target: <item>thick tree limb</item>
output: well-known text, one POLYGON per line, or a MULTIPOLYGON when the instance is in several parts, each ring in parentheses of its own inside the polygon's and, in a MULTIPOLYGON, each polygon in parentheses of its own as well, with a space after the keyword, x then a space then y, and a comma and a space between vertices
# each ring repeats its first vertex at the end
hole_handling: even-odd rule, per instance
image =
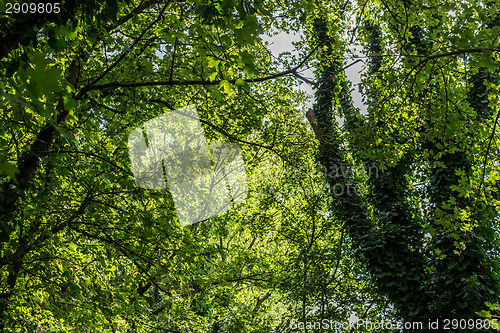
POLYGON ((253 310, 253 313, 257 313, 257 312, 264 302, 271 296, 271 292, 267 292, 263 297, 259 298, 257 298, 256 304, 253 310))
MULTIPOLYGON (((35 140, 27 152, 21 156, 18 163, 19 174, 17 181, 13 180, 3 184, 0 188, 0 219, 9 221, 10 217, 10 213, 14 210, 15 203, 29 186, 31 182, 42 165, 43 161, 49 153, 55 134, 55 129, 53 124, 46 124, 37 135, 35 140)), ((70 65, 68 70, 70 74, 67 79, 69 83, 76 87, 79 85, 79 80, 84 62, 89 58, 84 54, 82 59, 75 59, 70 65)), ((57 104, 56 108, 59 114, 55 125, 59 124, 65 121, 69 113, 64 107, 64 103, 61 97, 57 104)))
POLYGON ((309 109, 306 113, 306 117, 314 131, 316 139, 321 142, 323 141, 324 133, 322 129, 320 128, 314 109, 309 109))

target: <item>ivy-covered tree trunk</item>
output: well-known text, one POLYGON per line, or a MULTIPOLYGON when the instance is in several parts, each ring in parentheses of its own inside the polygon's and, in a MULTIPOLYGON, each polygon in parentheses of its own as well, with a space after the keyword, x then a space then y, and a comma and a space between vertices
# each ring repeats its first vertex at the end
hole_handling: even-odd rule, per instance
MULTIPOLYGON (((430 173, 429 196, 433 214, 429 224, 434 228, 433 245, 435 265, 434 282, 435 303, 430 308, 440 318, 472 318, 479 311, 485 308, 485 302, 494 302, 499 290, 494 277, 495 273, 486 255, 491 241, 491 222, 495 215, 491 208, 475 201, 473 196, 463 194, 463 190, 470 186, 474 164, 479 164, 482 156, 472 156, 469 147, 470 138, 458 141, 451 138, 440 139, 436 134, 434 139, 427 140, 425 144, 430 156, 430 173)), ((492 115, 488 105, 488 90, 485 83, 492 79, 481 67, 476 75, 471 76, 468 100, 477 115, 472 121, 478 123, 492 115)), ((430 133, 440 129, 428 128, 430 133)), ((473 61, 470 65, 477 66, 473 61)), ((468 126, 464 121, 463 126, 468 126)))
MULTIPOLYGON (((405 202, 407 187, 404 173, 408 171, 409 163, 402 159, 397 165, 384 171, 370 172, 371 177, 370 182, 373 188, 374 204, 377 209, 375 216, 371 215, 362 197, 356 192, 348 193, 344 191, 338 196, 332 191, 336 202, 332 210, 338 216, 342 217, 346 229, 353 240, 360 256, 366 264, 381 294, 388 297, 398 310, 400 315, 405 318, 420 319, 429 318, 424 308, 429 301, 429 295, 423 290, 422 285, 425 281, 425 269, 423 256, 419 250, 421 233, 405 202)), ((340 145, 338 134, 333 132, 332 126, 334 102, 336 98, 334 92, 337 91, 341 109, 346 119, 346 126, 352 133, 359 129, 360 117, 350 101, 349 92, 342 73, 320 86, 316 94, 316 109, 320 126, 327 135, 321 142, 318 160, 326 169, 327 180, 332 190, 336 187, 360 187, 356 179, 343 177, 329 177, 331 170, 350 167, 344 147, 340 145)), ((328 49, 321 54, 321 81, 342 70, 342 56, 335 53, 335 43, 330 41, 328 49)), ((331 40, 327 33, 327 25, 324 19, 317 19, 315 27, 318 40, 331 40)), ((365 158, 356 162, 364 162, 369 169, 378 168, 375 162, 365 158)), ((381 42, 373 35, 374 43, 381 42)), ((373 34, 377 34, 376 28, 372 28, 373 34)), ((378 68, 375 63, 372 68, 378 68)))
MULTIPOLYGON (((481 240, 492 234, 485 229, 492 214, 470 213, 476 219, 471 230, 460 227, 465 221, 454 220, 458 209, 462 211, 474 211, 470 199, 458 197, 451 207, 445 203, 457 194, 456 190, 471 173, 471 164, 459 142, 452 150, 457 152, 450 154, 451 144, 438 141, 435 137, 427 140, 426 152, 422 152, 417 139, 409 143, 397 129, 383 139, 407 144, 410 148, 390 165, 369 174, 368 182, 370 191, 366 194, 330 191, 334 197, 333 213, 344 222, 344 226, 354 243, 358 255, 362 258, 380 293, 393 304, 399 317, 406 321, 427 323, 439 318, 477 318, 476 313, 485 307, 485 302, 492 301, 497 293, 495 280, 485 254, 487 243, 481 240), (421 170, 422 161, 414 159, 419 154, 439 157, 430 161, 429 208, 434 213, 425 215, 410 203, 416 195, 409 181, 421 170), (449 230, 451 224, 460 230, 449 230), (374 211, 370 210, 367 204, 373 205, 374 211), (434 234, 430 239, 429 229, 434 234), (445 219, 449 225, 445 227, 445 219)), ((353 106, 342 70, 342 55, 338 53, 340 41, 329 35, 326 18, 316 18, 314 26, 317 41, 328 41, 320 57, 320 81, 326 81, 317 88, 315 109, 321 130, 326 134, 320 141, 319 163, 327 170, 345 168, 351 163, 371 167, 378 166, 380 162, 366 155, 356 147, 356 137, 368 130, 384 135, 383 130, 389 125, 377 119, 383 104, 375 87, 365 87, 369 102, 368 124, 353 106), (346 119, 345 126, 352 145, 340 144, 340 131, 335 131, 332 126, 334 109, 339 109, 346 119)), ((370 75, 377 77, 381 68, 383 48, 380 29, 370 21, 365 26, 369 39, 368 53, 370 75)), ((414 25, 409 46, 414 48, 419 56, 426 57, 429 46, 424 43, 423 29, 414 25)), ((330 188, 362 185, 358 179, 343 177, 331 177, 332 173, 326 172, 326 180, 330 188)), ((432 92, 428 90, 409 98, 419 107, 432 109, 426 98, 432 92)), ((487 92, 476 83, 470 94, 485 98, 479 104, 488 106, 487 92)), ((426 133, 442 130, 430 119, 431 128, 426 129, 426 133)), ((415 58, 409 57, 405 63, 409 71, 415 64, 415 58)), ((476 108, 477 120, 490 116, 476 108)), ((439 84, 435 84, 434 89, 440 89, 439 84)), ((441 101, 441 105, 446 105, 447 101, 441 101)))

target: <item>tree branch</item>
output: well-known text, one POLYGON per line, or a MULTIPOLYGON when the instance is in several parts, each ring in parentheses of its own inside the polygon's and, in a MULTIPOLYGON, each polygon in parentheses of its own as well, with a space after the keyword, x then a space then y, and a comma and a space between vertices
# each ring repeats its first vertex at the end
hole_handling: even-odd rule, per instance
MULTIPOLYGON (((220 84, 223 80, 216 80, 212 81, 202 80, 175 80, 161 81, 139 82, 112 82, 95 86, 96 79, 93 83, 82 88, 75 98, 77 100, 82 98, 87 92, 95 90, 102 90, 110 88, 125 87, 131 88, 132 87, 160 86, 191 85, 199 85, 212 86, 220 84)), ((262 82, 274 79, 296 73, 316 51, 323 42, 321 42, 307 54, 305 58, 296 66, 290 69, 263 77, 252 79, 243 80, 249 83, 255 83, 262 82)), ((228 82, 233 84, 236 83, 237 79, 229 79, 228 82)))
POLYGON ((102 79, 115 67, 124 59, 141 39, 158 21, 160 21, 163 15, 170 3, 170 0, 169 0, 158 15, 158 17, 140 33, 140 34, 130 46, 129 49, 122 53, 120 57, 110 66, 98 77, 94 80, 92 82, 90 85, 94 85, 102 79))
POLYGON ((255 306, 253 310, 254 315, 259 309, 264 302, 271 296, 271 292, 267 292, 262 298, 257 298, 257 301, 255 306))

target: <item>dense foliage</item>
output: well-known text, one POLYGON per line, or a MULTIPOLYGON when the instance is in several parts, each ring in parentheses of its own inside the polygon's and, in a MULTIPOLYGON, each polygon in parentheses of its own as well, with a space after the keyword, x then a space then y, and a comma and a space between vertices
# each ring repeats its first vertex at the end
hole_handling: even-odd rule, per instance
MULTIPOLYGON (((302 323, 326 320, 345 324, 353 320, 423 322, 436 319, 494 319, 499 315, 498 236, 499 137, 500 1, 347 1, 178 0, 74 1, 61 2, 61 14, 0 14, 0 332, 289 332, 302 323), (249 188, 247 200, 225 214, 187 227, 180 227, 170 191, 141 189, 134 181, 126 141, 132 130, 164 112, 194 104, 209 142, 230 141, 242 146, 249 188), (348 56, 355 45, 363 47, 365 70, 361 89, 369 112, 363 115, 351 101, 351 84, 344 71, 354 61, 348 56), (296 54, 273 55, 262 37, 284 32, 301 34, 296 54), (298 88, 303 81, 315 88, 314 107, 307 112, 307 95, 298 88), (314 68, 316 79, 304 78, 304 69, 314 68)), ((321 331, 304 325, 301 331, 321 331)))

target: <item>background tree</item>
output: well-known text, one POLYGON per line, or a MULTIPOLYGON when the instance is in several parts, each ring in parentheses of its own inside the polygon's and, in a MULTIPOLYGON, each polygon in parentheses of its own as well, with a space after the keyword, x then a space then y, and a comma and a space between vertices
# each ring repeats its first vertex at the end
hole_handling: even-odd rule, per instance
MULTIPOLYGON (((497 81, 497 65, 491 63, 488 75, 472 61, 478 52, 484 58, 495 59, 497 50, 479 38, 473 48, 466 48, 454 38, 448 42, 444 36, 458 36, 450 31, 458 28, 449 23, 455 18, 440 10, 447 5, 417 5, 413 7, 406 3, 380 6, 363 3, 374 13, 367 15, 366 34, 367 34, 370 76, 365 79, 365 90, 370 101, 368 119, 362 118, 350 103, 348 87, 341 77, 333 81, 328 80, 341 70, 343 52, 336 52, 343 39, 325 17, 316 19, 315 28, 317 39, 331 38, 320 59, 320 79, 323 83, 318 90, 316 107, 320 126, 327 134, 321 144, 318 159, 328 170, 355 162, 381 166, 381 173, 369 178, 370 196, 342 194, 331 210, 340 217, 373 277, 381 294, 386 295, 397 310, 398 316, 407 321, 441 318, 474 318, 479 310, 497 297, 498 283, 495 268, 497 259, 487 255, 489 247, 497 245, 494 235, 495 208, 485 195, 483 180, 487 166, 483 164, 480 172, 474 173, 472 165, 478 166, 485 161, 483 148, 478 148, 477 131, 471 132, 470 128, 484 128, 486 118, 493 127, 491 142, 495 136, 496 123, 490 99, 494 93, 487 80, 497 81), (347 136, 353 138, 348 146, 331 124, 335 107, 345 115, 347 136), (382 55, 384 49, 381 38, 385 32, 385 44, 403 51, 399 60, 391 61, 382 55), (375 22, 384 17, 385 10, 389 30, 383 31, 375 22), (422 179, 423 192, 412 186, 417 179, 422 179), (462 69, 453 76, 454 68, 462 69), (412 16, 419 11, 426 15, 412 16), (407 123, 410 118, 416 126, 407 123), (407 18, 400 22, 399 16, 407 18)), ((346 185, 356 179, 328 177, 331 189, 340 184, 346 185)), ((485 10, 466 4, 464 17, 458 19, 467 21, 468 12, 485 10)), ((477 32, 495 27, 474 21, 477 32)))

